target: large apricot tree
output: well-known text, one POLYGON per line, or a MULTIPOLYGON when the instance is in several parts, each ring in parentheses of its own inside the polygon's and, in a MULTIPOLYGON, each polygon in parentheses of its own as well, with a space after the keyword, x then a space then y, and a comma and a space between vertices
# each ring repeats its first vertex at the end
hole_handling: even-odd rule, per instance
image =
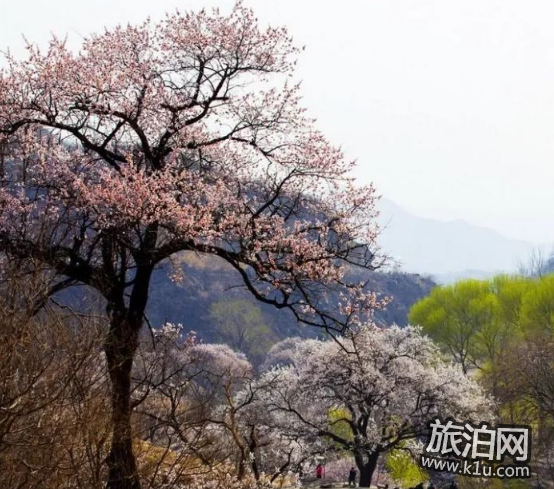
POLYGON ((108 489, 134 489, 141 487, 132 448, 130 371, 144 317, 153 269, 176 253, 187 251, 214 255, 228 262, 257 300, 292 311, 300 322, 341 331, 375 306, 377 298, 359 283, 349 283, 346 272, 352 265, 371 269, 375 264, 374 188, 354 186, 351 176, 352 164, 318 132, 299 103, 298 86, 291 83, 297 51, 284 28, 260 28, 252 12, 238 4, 229 15, 205 12, 168 15, 162 22, 115 28, 85 39, 78 54, 54 37, 45 51, 29 44, 27 60, 9 58, 0 75, 0 131, 4 152, 0 198, 0 252, 13 258, 40 260, 58 275, 52 293, 74 284, 85 284, 103 295, 111 325, 104 345, 112 386, 113 441, 108 459, 108 489))

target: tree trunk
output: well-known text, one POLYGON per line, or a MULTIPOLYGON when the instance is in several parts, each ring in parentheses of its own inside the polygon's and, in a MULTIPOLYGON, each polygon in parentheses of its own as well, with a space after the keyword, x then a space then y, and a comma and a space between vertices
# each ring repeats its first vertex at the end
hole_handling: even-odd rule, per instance
POLYGON ((107 489, 140 489, 140 481, 138 475, 137 465, 132 446, 131 413, 131 371, 138 342, 138 334, 140 330, 140 326, 130 324, 125 320, 120 322, 112 319, 109 335, 105 345, 105 350, 111 383, 112 431, 113 429, 111 448, 107 459, 108 469, 108 476, 107 489))
MULTIPOLYGON (((238 480, 243 480, 246 474, 246 468, 249 456, 247 449, 242 442, 236 441, 239 448, 240 456, 237 469, 237 476, 238 480)), ((236 438, 234 433, 235 440, 238 436, 237 434, 236 438)))
POLYGON ((133 452, 132 442, 131 411, 131 373, 148 298, 148 294, 153 265, 147 262, 137 266, 134 283, 130 296, 128 308, 125 306, 123 288, 114 288, 107 306, 110 317, 110 330, 104 346, 111 383, 112 425, 112 442, 110 452, 107 459, 108 469, 108 478, 106 489, 140 489, 141 485, 135 456, 133 452))
POLYGON ((372 452, 364 456, 360 454, 355 456, 356 463, 360 473, 359 487, 368 488, 371 486, 372 478, 376 468, 379 457, 379 452, 372 452))
POLYGON ((250 432, 249 452, 252 456, 251 464, 252 472, 256 481, 260 481, 260 472, 258 464, 258 456, 259 454, 257 449, 258 445, 258 439, 255 426, 252 426, 250 432))

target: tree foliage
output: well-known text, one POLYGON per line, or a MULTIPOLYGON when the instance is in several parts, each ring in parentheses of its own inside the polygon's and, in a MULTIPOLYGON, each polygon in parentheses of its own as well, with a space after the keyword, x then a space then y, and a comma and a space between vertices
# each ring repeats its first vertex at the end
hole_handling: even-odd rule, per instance
POLYGON ((386 465, 388 472, 393 480, 397 483, 405 487, 414 487, 420 484, 427 482, 429 478, 428 474, 421 468, 419 464, 409 452, 410 451, 399 449, 388 453, 386 460, 386 465))
POLYGON ((62 40, 54 37, 45 50, 29 44, 27 59, 19 60, 8 55, 7 67, 0 71, 0 139, 6 158, 0 196, 0 251, 13 258, 33 259, 56 273, 56 279, 38 307, 52 294, 74 284, 91 286, 103 297, 111 324, 104 346, 112 388, 112 448, 108 459, 110 489, 138 489, 140 485, 132 444, 130 377, 146 310, 153 270, 178 252, 191 251, 226 260, 257 300, 292 312, 299 321, 339 332, 357 323, 380 303, 363 283, 348 281, 346 267, 375 268, 375 193, 372 186, 356 187, 352 175, 353 164, 318 131, 300 103, 299 86, 292 81, 297 51, 284 28, 260 28, 252 11, 238 3, 228 16, 219 12, 173 13, 157 23, 148 21, 136 26, 116 27, 85 39, 78 53, 71 52, 62 40), (339 309, 328 298, 341 296, 339 309))
POLYGON ((437 348, 429 338, 421 335, 418 329, 392 327, 382 330, 372 326, 364 326, 354 334, 336 341, 322 341, 308 340, 297 344, 294 350, 294 360, 289 366, 270 370, 261 376, 261 381, 272 387, 261 400, 260 408, 274 413, 274 421, 280 429, 291 436, 318 437, 325 440, 330 450, 349 451, 353 455, 360 470, 360 487, 368 487, 380 456, 425 433, 428 421, 435 416, 484 420, 490 415, 490 402, 476 383, 464 375, 460 368, 443 361, 437 348))
POLYGON ((424 332, 437 341, 441 349, 462 365, 466 371, 478 372, 481 383, 487 387, 497 400, 499 419, 506 423, 531 425, 534 430, 532 467, 543 477, 552 480, 554 475, 551 469, 554 440, 554 382, 554 347, 554 275, 536 274, 529 276, 499 276, 483 281, 470 280, 435 288, 429 296, 414 305, 410 313, 410 320, 421 325, 424 332))
POLYGON ((210 307, 210 316, 219 337, 234 349, 244 353, 255 362, 263 357, 272 345, 273 335, 263 316, 262 312, 258 304, 248 300, 234 299, 229 300, 222 299, 213 303, 210 307))

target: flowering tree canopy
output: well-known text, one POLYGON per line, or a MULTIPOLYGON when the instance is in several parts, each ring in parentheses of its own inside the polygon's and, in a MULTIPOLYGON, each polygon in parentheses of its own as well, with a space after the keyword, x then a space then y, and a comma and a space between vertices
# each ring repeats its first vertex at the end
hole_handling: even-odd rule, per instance
POLYGON ((372 475, 380 455, 424 433, 428 422, 436 416, 484 420, 490 417, 491 404, 477 383, 464 375, 461 369, 442 360, 438 349, 429 338, 421 335, 418 329, 410 327, 401 329, 396 326, 383 330, 370 326, 365 326, 346 338, 336 341, 317 342, 312 340, 296 344, 293 365, 265 372, 260 381, 264 384, 269 384, 268 378, 273 380, 272 387, 260 401, 268 410, 281 414, 273 417, 280 423, 279 428, 292 434, 304 433, 308 438, 316 434, 327 439, 330 444, 353 453, 361 474, 360 487, 369 487, 372 475))
POLYGON ((113 389, 113 445, 110 457, 110 488, 139 487, 131 446, 130 411, 130 372, 147 301, 153 267, 178 252, 189 251, 217 255, 235 269, 250 292, 260 301, 290 310, 304 323, 342 331, 378 304, 378 299, 361 284, 347 281, 347 266, 375 267, 374 187, 355 187, 351 174, 353 163, 345 160, 340 150, 329 144, 299 104, 299 86, 291 82, 297 51, 284 28, 260 28, 252 12, 238 3, 229 15, 205 12, 168 15, 162 22, 115 28, 85 39, 78 54, 69 50, 63 41, 54 38, 45 51, 29 44, 27 59, 21 61, 8 56, 8 66, 0 72, 0 130, 3 155, 0 179, 0 251, 19 258, 39 260, 58 274, 51 293, 78 282, 95 288, 105 298, 112 325, 105 348, 113 389), (330 307, 329 297, 339 298, 339 308, 330 307))
POLYGON ((268 370, 273 367, 284 366, 290 365, 294 361, 295 351, 299 343, 305 341, 298 337, 288 337, 281 341, 274 344, 269 350, 265 356, 265 361, 260 367, 262 371, 268 370))
MULTIPOLYGON (((63 275, 98 288, 111 301, 116 289, 134 284, 128 270, 140 270, 183 250, 216 254, 234 266, 256 298, 293 310, 303 321, 333 327, 333 314, 314 314, 321 306, 314 284, 332 286, 343 284, 345 269, 338 260, 371 267, 374 257, 369 249, 375 239, 373 187, 354 189, 350 173, 353 165, 317 131, 299 103, 298 86, 290 82, 296 51, 283 28, 260 31, 251 12, 238 5, 230 16, 200 14, 172 15, 157 25, 118 28, 87 39, 76 56, 60 40, 53 39, 45 52, 29 45, 29 60, 10 59, 0 78, 0 125, 12 163, 5 169, 5 181, 0 196, 0 238, 3 249, 19 255, 39 255, 63 275)), ((342 311, 346 317, 374 304, 374 297, 357 292, 354 297, 345 293, 342 311)))

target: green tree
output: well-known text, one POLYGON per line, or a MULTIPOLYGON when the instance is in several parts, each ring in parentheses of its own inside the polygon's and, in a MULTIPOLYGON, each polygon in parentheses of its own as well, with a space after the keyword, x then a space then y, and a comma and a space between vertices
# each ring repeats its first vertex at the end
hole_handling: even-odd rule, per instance
MULTIPOLYGON (((329 429, 332 434, 348 441, 354 441, 354 436, 351 429, 352 416, 346 408, 340 407, 334 407, 329 410, 329 429)), ((345 449, 338 444, 333 442, 332 438, 329 438, 329 441, 334 444, 337 450, 343 450, 345 449)))
POLYGON ((221 300, 212 304, 210 308, 210 319, 216 330, 219 339, 236 350, 245 353, 249 358, 254 359, 266 353, 274 342, 274 335, 270 327, 266 324, 260 307, 254 302, 243 299, 233 299, 231 300, 221 300))
POLYGON ((528 334, 534 336, 543 334, 551 337, 554 332, 554 275, 548 275, 533 281, 533 286, 528 289, 523 297, 521 309, 521 322, 524 329, 528 334))
POLYGON ((500 327, 498 323, 498 300, 496 296, 491 290, 490 283, 476 280, 465 280, 452 285, 435 287, 429 296, 421 300, 412 307, 409 317, 411 323, 421 325, 425 333, 431 337, 440 344, 444 351, 451 355, 462 367, 465 373, 472 367, 482 368, 486 362, 495 356, 499 347, 500 333, 500 327))
POLYGON ((426 471, 421 468, 410 452, 404 449, 399 449, 393 451, 388 454, 385 465, 392 479, 397 483, 405 487, 413 487, 421 483, 424 483, 430 479, 426 471))
MULTIPOLYGON (((414 305, 410 313, 410 322, 420 324, 426 333, 438 342, 444 351, 448 353, 465 368, 478 367, 481 371, 481 381, 490 390, 497 402, 499 419, 506 423, 526 424, 532 426, 534 431, 532 468, 543 477, 551 479, 552 454, 554 439, 554 275, 542 275, 526 277, 501 275, 486 281, 469 280, 434 289, 430 295, 414 305)), ((470 489, 481 486, 466 478, 461 486, 470 489)), ((486 487, 518 487, 514 485, 497 483, 486 487)))
POLYGON ((507 325, 509 329, 516 330, 521 329, 522 310, 522 306, 526 293, 533 287, 534 281, 522 276, 498 275, 489 281, 492 292, 496 295, 498 302, 498 319, 500 323, 507 325))

